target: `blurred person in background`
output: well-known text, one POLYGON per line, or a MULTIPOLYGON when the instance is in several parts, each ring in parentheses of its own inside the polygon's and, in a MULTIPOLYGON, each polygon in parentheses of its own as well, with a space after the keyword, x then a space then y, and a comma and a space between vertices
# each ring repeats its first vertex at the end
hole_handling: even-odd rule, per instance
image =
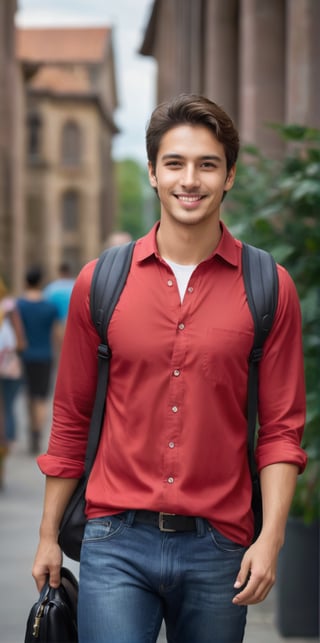
POLYGON ((3 397, 0 391, 0 492, 4 486, 4 465, 6 456, 8 451, 7 444, 5 436, 4 419, 3 397))
POLYGON ((106 240, 105 247, 108 248, 115 246, 122 245, 131 241, 132 237, 130 233, 126 231, 114 231, 108 236, 106 240))
POLYGON ((70 299, 75 280, 72 274, 71 268, 68 262, 65 261, 60 264, 58 270, 58 278, 48 284, 43 290, 43 295, 46 300, 55 304, 58 310, 59 318, 59 322, 57 326, 57 340, 59 351, 61 346, 64 334, 65 326, 68 313, 70 299))
POLYGON ((25 277, 25 293, 16 301, 24 327, 27 343, 27 347, 22 353, 29 417, 30 454, 37 454, 40 449, 41 437, 44 430, 48 415, 48 402, 56 340, 55 335, 60 318, 56 304, 46 300, 43 295, 42 288, 43 275, 40 267, 35 266, 28 270, 25 277))
POLYGON ((20 352, 26 348, 26 340, 23 326, 19 312, 17 308, 15 297, 10 296, 3 280, 0 277, 0 387, 3 403, 4 425, 4 436, 9 448, 15 442, 17 437, 16 430, 16 422, 14 408, 16 397, 22 382, 22 365, 20 357, 20 352))

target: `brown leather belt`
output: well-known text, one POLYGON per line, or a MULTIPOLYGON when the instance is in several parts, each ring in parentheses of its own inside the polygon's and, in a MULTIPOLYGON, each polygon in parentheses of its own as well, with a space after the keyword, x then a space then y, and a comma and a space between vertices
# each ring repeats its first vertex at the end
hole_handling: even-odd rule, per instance
POLYGON ((172 514, 161 512, 156 512, 144 510, 137 510, 135 513, 135 522, 148 525, 151 525, 158 528, 161 532, 191 532, 197 529, 195 517, 172 514))

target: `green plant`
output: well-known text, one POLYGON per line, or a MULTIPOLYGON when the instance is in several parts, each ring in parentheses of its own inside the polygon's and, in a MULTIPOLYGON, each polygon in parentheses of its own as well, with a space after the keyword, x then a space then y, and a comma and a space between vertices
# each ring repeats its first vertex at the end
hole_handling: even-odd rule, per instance
POLYGON ((230 202, 226 201, 226 217, 235 235, 244 240, 271 251, 277 261, 283 264, 289 271, 296 285, 300 299, 303 323, 303 336, 307 398, 307 418, 303 442, 303 446, 308 455, 308 464, 305 472, 299 479, 291 511, 292 515, 299 516, 308 524, 319 518, 320 496, 320 131, 296 125, 286 126, 277 125, 278 132, 288 141, 288 153, 281 161, 271 161, 264 158, 256 148, 246 148, 239 164, 237 180, 230 196, 230 202))
POLYGON ((117 162, 115 165, 116 171, 117 201, 117 227, 121 230, 129 232, 135 239, 145 234, 154 222, 153 211, 153 193, 148 180, 148 176, 146 168, 133 159, 128 158, 117 162))

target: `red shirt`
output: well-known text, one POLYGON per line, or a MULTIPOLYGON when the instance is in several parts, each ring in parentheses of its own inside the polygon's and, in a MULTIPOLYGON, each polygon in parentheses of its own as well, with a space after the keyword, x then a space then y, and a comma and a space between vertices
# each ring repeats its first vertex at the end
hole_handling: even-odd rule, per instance
MULTIPOLYGON (((144 509, 204 517, 225 535, 246 546, 252 540, 251 484, 247 458, 247 426, 246 413, 248 358, 253 340, 253 321, 247 304, 241 269, 241 242, 233 238, 225 227, 218 247, 208 259, 200 263, 191 276, 182 305, 173 273, 156 251, 156 225, 146 236, 136 242, 130 274, 109 326, 108 339, 112 352, 106 414, 99 450, 87 489, 87 514, 89 518, 117 513, 127 509, 144 509)), ((284 268, 279 267, 279 303, 273 328, 266 342, 260 369, 259 417, 260 425, 257 459, 259 469, 274 462, 295 463, 302 472, 306 462, 305 452, 299 447, 305 419, 305 399, 301 333, 300 307, 293 282, 284 268)), ((97 349, 99 339, 91 321, 89 309, 89 291, 95 260, 83 268, 74 286, 56 387, 52 430, 47 454, 38 459, 41 470, 49 476, 80 477, 82 473, 87 436, 97 379, 97 349)))

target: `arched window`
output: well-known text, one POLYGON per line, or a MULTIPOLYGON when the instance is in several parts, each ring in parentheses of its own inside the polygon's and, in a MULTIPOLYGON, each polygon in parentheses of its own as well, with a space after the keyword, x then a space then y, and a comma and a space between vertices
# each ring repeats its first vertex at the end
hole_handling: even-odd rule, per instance
POLYGON ((67 121, 64 125, 62 131, 62 163, 66 165, 79 165, 81 158, 81 132, 80 128, 76 122, 72 121, 67 121))
POLYGON ((76 191, 72 190, 68 190, 63 194, 62 199, 62 229, 66 232, 73 232, 78 229, 79 219, 79 195, 76 191))
POLYGON ((39 158, 41 150, 42 121, 38 113, 34 112, 28 115, 27 122, 27 150, 28 158, 31 159, 39 158))

